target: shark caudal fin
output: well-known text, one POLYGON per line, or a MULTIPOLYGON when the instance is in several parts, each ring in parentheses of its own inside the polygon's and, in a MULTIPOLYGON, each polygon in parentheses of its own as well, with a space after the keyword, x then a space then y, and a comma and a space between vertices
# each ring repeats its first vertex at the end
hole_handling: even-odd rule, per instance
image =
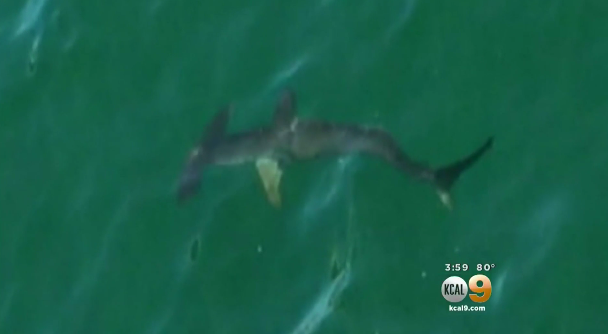
POLYGON ((177 193, 178 202, 183 202, 197 193, 200 187, 202 167, 208 162, 208 153, 226 134, 233 107, 231 104, 220 109, 213 117, 207 126, 197 146, 190 151, 185 167, 180 177, 177 193))
POLYGON ((489 137, 483 145, 466 157, 447 166, 436 169, 434 175, 434 182, 441 201, 447 208, 451 210, 453 206, 452 200, 449 191, 462 173, 474 165, 493 145, 493 137, 489 137))

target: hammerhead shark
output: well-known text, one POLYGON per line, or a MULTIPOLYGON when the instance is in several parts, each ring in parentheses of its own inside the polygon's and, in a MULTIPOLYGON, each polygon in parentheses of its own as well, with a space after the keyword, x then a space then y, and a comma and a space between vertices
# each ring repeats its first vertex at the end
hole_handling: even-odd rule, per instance
POLYGON ((432 185, 438 194, 441 201, 450 211, 454 207, 449 191, 462 173, 470 168, 493 146, 492 135, 479 147, 467 156, 445 166, 434 169, 424 163, 412 159, 404 152, 391 134, 379 127, 352 124, 336 123, 320 120, 299 118, 296 114, 296 100, 294 92, 289 89, 284 89, 275 108, 272 124, 252 130, 229 134, 227 128, 235 105, 229 104, 221 108, 209 122, 199 143, 191 150, 180 178, 177 191, 178 202, 182 203, 200 190, 202 172, 207 166, 214 165, 222 166, 249 163, 255 163, 269 202, 277 208, 281 206, 280 183, 284 169, 291 163, 327 156, 341 156, 355 154, 361 154, 378 157, 413 179, 432 185))

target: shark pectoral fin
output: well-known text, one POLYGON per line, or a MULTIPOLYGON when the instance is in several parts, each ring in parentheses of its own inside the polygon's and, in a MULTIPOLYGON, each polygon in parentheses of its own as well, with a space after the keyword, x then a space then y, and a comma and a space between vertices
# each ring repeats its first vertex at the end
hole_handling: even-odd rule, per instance
POLYGON ((447 191, 441 190, 437 190, 437 194, 438 194, 441 201, 448 210, 451 211, 453 210, 453 202, 450 193, 447 191))
POLYGON ((278 162, 272 159, 263 158, 256 161, 256 166, 264 187, 268 200, 271 204, 277 208, 281 206, 280 183, 282 172, 278 162))

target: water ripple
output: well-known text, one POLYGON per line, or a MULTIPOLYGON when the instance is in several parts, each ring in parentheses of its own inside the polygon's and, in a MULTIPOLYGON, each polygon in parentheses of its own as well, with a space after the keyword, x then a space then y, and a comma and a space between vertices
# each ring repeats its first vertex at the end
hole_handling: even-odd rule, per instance
POLYGON ((19 15, 18 21, 18 25, 15 29, 13 35, 13 39, 17 38, 36 27, 38 23, 43 12, 44 7, 48 0, 29 0, 24 7, 19 15))
POLYGON ((351 266, 348 262, 345 268, 328 286, 326 286, 317 298, 315 302, 310 309, 299 323, 294 330, 289 333, 294 334, 308 334, 312 333, 318 329, 324 319, 332 313, 336 305, 336 301, 348 285, 351 279, 351 266))
POLYGON ((338 159, 333 168, 319 176, 316 183, 313 188, 306 191, 308 198, 302 206, 297 216, 297 220, 301 221, 296 225, 304 229, 307 228, 306 223, 312 220, 321 213, 328 207, 335 202, 339 195, 350 180, 354 172, 355 162, 355 156, 349 156, 338 159), (328 190, 326 185, 330 185, 328 190))
POLYGON ((310 54, 304 53, 296 59, 282 69, 276 72, 267 90, 271 90, 276 88, 278 86, 282 86, 284 83, 286 81, 293 77, 297 72, 301 70, 303 66, 310 62, 311 58, 310 54))
POLYGON ((91 264, 82 273, 66 299, 59 305, 57 309, 59 313, 54 317, 50 324, 44 326, 46 333, 52 333, 61 332, 58 328, 67 317, 73 317, 76 312, 82 314, 87 308, 81 307, 76 311, 75 307, 91 300, 88 299, 94 291, 94 288, 98 282, 101 274, 107 264, 108 256, 116 238, 119 228, 127 219, 130 206, 130 198, 125 198, 120 203, 103 235, 101 244, 101 248, 96 257, 90 262, 91 264))
POLYGON ((386 32, 384 37, 384 41, 386 44, 390 43, 395 35, 400 32, 412 16, 416 6, 417 0, 405 0, 401 8, 397 13, 397 17, 389 27, 386 32))
POLYGON ((532 275, 538 269, 540 265, 554 245, 561 227, 567 218, 569 210, 568 197, 565 193, 556 192, 543 198, 543 199, 536 207, 520 230, 520 236, 519 240, 522 244, 521 251, 522 256, 518 256, 513 258, 505 265, 505 269, 499 274, 491 302, 495 304, 499 303, 502 299, 503 295, 503 287, 507 284, 511 284, 524 279, 532 275))
POLYGON ((10 311, 11 306, 13 302, 14 297, 18 289, 13 283, 8 289, 8 291, 3 299, 4 300, 0 300, 0 329, 1 329, 10 311))

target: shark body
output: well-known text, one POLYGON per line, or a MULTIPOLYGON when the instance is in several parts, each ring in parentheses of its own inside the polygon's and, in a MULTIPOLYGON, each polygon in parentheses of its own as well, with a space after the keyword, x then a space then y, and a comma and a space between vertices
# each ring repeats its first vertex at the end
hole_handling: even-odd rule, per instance
POLYGON ((200 187, 202 170, 209 165, 231 165, 255 162, 269 200, 275 206, 280 206, 281 198, 279 189, 283 168, 294 162, 326 156, 340 156, 352 154, 364 154, 378 157, 413 179, 431 184, 437 192, 442 202, 451 210, 452 203, 449 191, 461 174, 477 162, 482 155, 490 149, 493 143, 493 137, 489 137, 480 147, 467 156, 446 166, 435 169, 408 156, 391 134, 381 128, 355 124, 343 124, 324 121, 298 118, 296 112, 295 94, 288 89, 282 93, 276 108, 272 125, 248 131, 231 134, 227 133, 227 128, 232 112, 232 105, 226 106, 216 113, 208 125, 199 143, 191 152, 180 180, 178 191, 178 200, 182 202, 196 194, 200 187))

